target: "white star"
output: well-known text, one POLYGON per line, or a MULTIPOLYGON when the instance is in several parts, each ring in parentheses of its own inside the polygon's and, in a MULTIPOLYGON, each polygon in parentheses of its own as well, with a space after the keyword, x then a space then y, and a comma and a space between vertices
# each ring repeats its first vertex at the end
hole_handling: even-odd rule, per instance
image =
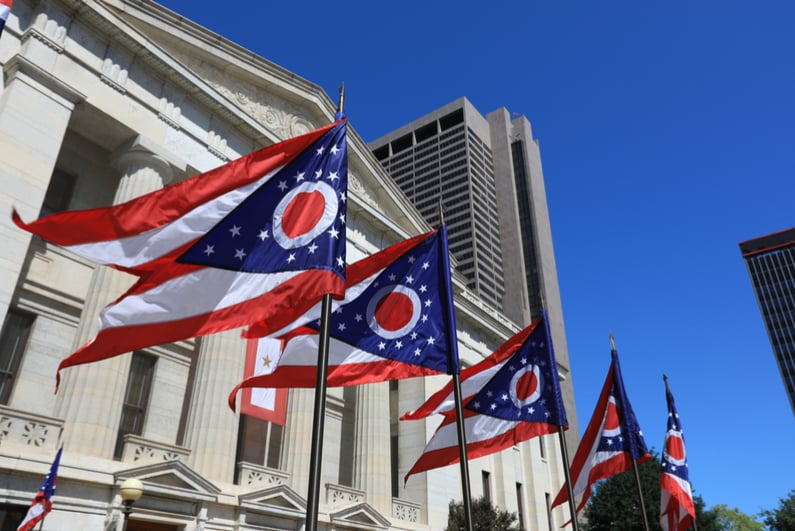
POLYGON ((290 263, 294 261, 295 261, 296 257, 295 258, 295 253, 290 253, 288 257, 287 262, 290 263))
POLYGON ((332 155, 336 155, 340 150, 335 143, 330 149, 330 151, 332 155))
POLYGON ((421 285, 419 289, 421 293, 425 293, 427 290, 427 286, 425 285, 421 285))
POLYGON ((473 406, 476 408, 480 408, 480 403, 479 401, 475 401, 474 403, 473 401, 473 406))
POLYGON ((316 151, 318 155, 322 155, 325 150, 325 148, 324 146, 320 146, 316 151))
POLYGON ((316 179, 320 179, 322 175, 322 171, 323 170, 319 169, 315 172, 315 177, 316 179))
POLYGON ((395 348, 401 349, 403 346, 403 344, 401 340, 398 340, 395 345, 397 347, 395 348))
POLYGON ((431 345, 435 344, 435 338, 433 336, 429 336, 427 340, 428 344, 432 344, 431 345))
POLYGON ((244 249, 236 249, 235 256, 235 258, 237 258, 241 260, 243 260, 246 255, 246 254, 244 251, 244 249))
POLYGON ((533 414, 534 412, 535 411, 533 407, 529 407, 531 408, 528 408, 528 413, 533 414))
POLYGON ((421 318, 422 322, 427 322, 428 320, 428 316, 423 314, 421 318))
POLYGON ((409 256, 408 258, 408 262, 411 264, 413 264, 416 260, 417 259, 413 256, 409 256))
POLYGON ((215 252, 214 249, 214 245, 207 245, 204 251, 202 252, 208 256, 209 256, 215 252))
POLYGON ((229 231, 232 235, 232 237, 239 236, 241 227, 237 226, 238 225, 233 225, 233 227, 229 229, 229 231))
POLYGON ((337 257, 337 264, 339 267, 343 267, 345 266, 345 262, 343 258, 341 257, 337 257))
POLYGON ((345 224, 346 223, 345 214, 341 213, 339 217, 341 224, 345 224))
POLYGON ((491 410, 495 410, 497 407, 498 406, 494 403, 492 403, 490 407, 491 410))
POLYGON ((338 314, 342 314, 343 310, 343 306, 337 306, 333 311, 333 313, 338 314))
POLYGON ((522 365, 526 365, 527 364, 527 360, 526 357, 522 357, 521 360, 522 365))
POLYGON ((379 350, 384 350, 386 346, 384 342, 382 341, 383 342, 379 342, 378 347, 379 350))
POLYGON ((433 302, 429 299, 425 301, 425 307, 430 307, 432 303, 433 302))
POLYGON ((329 232, 329 233, 332 238, 338 239, 339 237, 339 231, 334 227, 333 226, 329 232))
POLYGON ((296 182, 299 182, 303 180, 305 176, 305 172, 300 172, 296 174, 295 178, 296 182))
POLYGON ((332 182, 338 179, 339 179, 339 174, 338 176, 337 172, 330 172, 327 178, 332 182))
POLYGON ((310 254, 314 254, 318 247, 313 241, 307 248, 307 249, 310 254))
POLYGON ((425 271, 426 270, 430 267, 429 261, 428 263, 427 261, 423 263, 422 267, 425 271))
POLYGON ((613 442, 614 441, 610 438, 607 439, 607 444, 610 446, 612 446, 613 442))
POLYGON ((347 198, 346 199, 346 194, 345 192, 341 192, 340 195, 340 200, 344 203, 345 203, 347 198))
POLYGON ((264 230, 261 230, 258 236, 261 240, 262 241, 263 241, 269 238, 269 235, 267 231, 263 229, 264 230))
POLYGON ((344 323, 340 323, 338 326, 338 328, 340 331, 344 331, 346 328, 345 324, 344 323))
POLYGON ((418 336, 417 332, 413 331, 411 334, 411 338, 412 340, 416 340, 418 336))
POLYGON ((280 191, 284 192, 287 188, 288 187, 286 181, 280 181, 278 185, 276 186, 278 187, 280 191))
POLYGON ((493 396, 493 392, 489 390, 490 391, 486 391, 488 392, 486 393, 488 397, 492 397, 493 396))
POLYGON ((508 395, 505 393, 503 393, 503 395, 501 397, 502 400, 508 400, 508 395))
POLYGON ((355 321, 360 322, 361 322, 363 318, 361 314, 356 314, 354 318, 355 321))
POLYGON ((414 352, 415 356, 420 356, 421 354, 421 349, 417 348, 414 352))
POLYGON ((411 282, 412 284, 414 280, 413 276, 409 275, 406 278, 406 282, 410 284, 411 282))

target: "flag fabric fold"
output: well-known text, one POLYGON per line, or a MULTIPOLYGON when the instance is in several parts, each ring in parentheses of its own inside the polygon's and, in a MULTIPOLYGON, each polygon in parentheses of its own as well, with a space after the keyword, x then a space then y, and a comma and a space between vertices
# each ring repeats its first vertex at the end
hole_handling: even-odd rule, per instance
MULTIPOLYGON (((596 407, 572 461, 571 469, 571 477, 575 499, 580 499, 575 508, 578 513, 585 506, 590 496, 593 485, 597 482, 630 469, 633 461, 640 464, 650 459, 650 454, 647 449, 642 433, 624 388, 617 352, 614 348, 611 353, 612 361, 596 407)), ((568 501, 568 493, 565 483, 551 505, 555 507, 568 501)))
POLYGON ((13 0, 0 0, 0 33, 1 35, 4 28, 11 10, 13 2, 13 0))
MULTIPOLYGON (((553 348, 545 315, 509 339, 489 357, 461 373, 464 410, 464 425, 468 458, 475 458, 495 453, 536 436, 557 432, 560 426, 567 427, 566 413, 563 405, 553 348)), ((405 482, 411 475, 459 462, 460 458, 456 419, 444 388, 413 413, 421 413, 405 418, 422 418, 426 412, 439 412, 444 414, 442 422, 417 461, 405 476, 405 482)))
POLYGON ((139 280, 119 299, 101 311, 98 335, 60 363, 58 373, 66 367, 100 360, 138 349, 244 326, 260 320, 277 330, 288 324, 327 294, 341 296, 344 292, 345 258, 345 222, 347 183, 346 119, 311 132, 257 151, 208 172, 198 175, 119 205, 88 210, 61 212, 25 224, 15 211, 12 218, 19 227, 93 261, 136 275, 139 280))
POLYGON ((670 391, 666 378, 666 398, 668 410, 667 428, 662 459, 660 480, 661 492, 661 511, 660 520, 663 531, 685 531, 694 525, 695 510, 688 470, 683 433, 673 396, 670 391))
MULTIPOLYGON (((458 372, 458 354, 449 345, 456 342, 452 308, 449 267, 445 269, 443 258, 447 252, 446 232, 443 228, 403 241, 348 266, 345 297, 332 303, 327 385, 332 387, 355 385, 426 375, 458 372)), ((253 387, 315 387, 321 303, 317 305, 273 336, 283 341, 278 365, 273 372, 244 379, 230 394, 229 405, 233 410, 237 390, 253 387)), ((259 335, 263 331, 258 323, 247 330, 248 337, 259 335)))
POLYGON ((52 504, 51 499, 55 491, 59 464, 61 458, 63 446, 57 452, 55 457, 41 487, 35 497, 26 515, 18 527, 16 531, 28 531, 34 529, 37 524, 45 518, 52 508, 52 504))

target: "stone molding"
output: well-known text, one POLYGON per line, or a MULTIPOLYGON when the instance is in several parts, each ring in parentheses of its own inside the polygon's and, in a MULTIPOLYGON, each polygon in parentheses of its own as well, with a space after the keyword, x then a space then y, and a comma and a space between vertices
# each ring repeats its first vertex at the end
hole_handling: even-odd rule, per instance
POLYGON ((421 505, 410 501, 396 498, 392 498, 392 517, 398 520, 414 523, 419 523, 421 505))
POLYGON ((139 466, 154 463, 176 461, 186 461, 192 451, 190 449, 170 444, 150 440, 140 436, 131 434, 124 435, 124 446, 122 456, 122 462, 138 465, 139 466))
POLYGON ((337 507, 346 506, 364 503, 366 499, 366 492, 361 490, 341 485, 333 484, 326 484, 326 503, 331 507, 337 507))
POLYGON ((237 464, 238 472, 238 484, 244 487, 257 489, 277 486, 286 485, 289 479, 289 474, 281 471, 247 462, 240 462, 237 464))
POLYGON ((55 452, 59 444, 64 424, 64 420, 27 412, 0 405, 0 446, 3 450, 18 449, 23 450, 27 453, 33 450, 39 450, 44 454, 51 454, 55 452))

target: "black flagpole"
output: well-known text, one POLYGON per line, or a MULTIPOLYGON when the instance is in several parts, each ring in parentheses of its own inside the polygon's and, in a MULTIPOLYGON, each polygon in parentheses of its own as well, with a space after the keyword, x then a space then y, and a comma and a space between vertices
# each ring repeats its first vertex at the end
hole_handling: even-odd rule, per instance
MULTIPOLYGON (((460 376, 459 372, 455 372, 452 376, 452 380, 454 391, 454 397, 456 416, 456 423, 458 440, 460 469, 462 486, 464 515, 465 519, 465 531, 473 531, 470 480, 468 466, 468 460, 464 422, 460 376)), ((450 274, 450 268, 449 257, 446 253, 442 253, 442 262, 448 274, 450 274)), ((440 197, 439 206, 439 216, 440 226, 444 227, 444 218, 442 202, 440 197)), ((450 315, 448 321, 454 327, 455 323, 454 315, 450 315)), ((449 295, 452 300, 452 292, 449 295)), ((445 244, 444 249, 448 248, 445 244)))
POLYGON ((465 527, 466 531, 472 531, 472 517, 470 481, 468 467, 468 460, 466 444, 466 437, 464 427, 464 422, 460 380, 460 375, 456 373, 452 375, 454 391, 454 396, 456 408, 456 420, 459 445, 459 455, 463 496, 463 504, 465 520, 465 527))
POLYGON ((564 471, 564 478, 567 489, 573 531, 579 531, 577 519, 576 506, 570 472, 567 447, 567 444, 565 439, 563 426, 558 426, 558 432, 564 471))
MULTIPOLYGON (((306 531, 316 531, 318 522, 321 470, 327 389, 327 380, 330 337, 330 326, 332 299, 332 294, 325 294, 322 299, 315 393, 313 427, 312 432, 306 516, 306 531)), ((344 84, 339 89, 340 93, 337 111, 343 113, 344 95, 344 84)))
MULTIPOLYGON (((633 471, 638 495, 641 513, 645 531, 650 531, 641 484, 638 466, 634 456, 632 455, 632 451, 630 451, 630 458, 632 462, 633 471)), ((617 351, 613 335, 610 332, 611 351, 617 351)))

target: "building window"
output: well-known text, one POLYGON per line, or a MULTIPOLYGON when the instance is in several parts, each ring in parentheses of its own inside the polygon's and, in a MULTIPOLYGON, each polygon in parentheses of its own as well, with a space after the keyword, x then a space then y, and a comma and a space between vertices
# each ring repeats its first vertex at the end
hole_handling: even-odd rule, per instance
POLYGON ((545 436, 541 436, 539 437, 538 438, 539 443, 540 457, 543 459, 547 458, 546 457, 545 436))
POLYGON ((0 531, 16 531, 19 525, 27 513, 28 507, 26 506, 8 504, 0 504, 0 531))
POLYGON ((53 173, 45 196, 39 216, 41 218, 57 212, 67 210, 71 200, 75 185, 76 177, 57 169, 53 173))
POLYGON ((517 482, 516 485, 517 514, 518 526, 520 531, 524 531, 526 529, 525 524, 525 519, 523 501, 523 487, 522 483, 517 482))
POLYGON ((157 357, 136 351, 133 355, 125 395, 114 454, 114 459, 121 459, 124 446, 124 436, 128 434, 141 435, 143 430, 154 373, 157 357))
POLYGON ((492 499, 491 498, 490 477, 490 473, 487 471, 482 471, 482 477, 483 497, 486 502, 491 503, 492 499))
POLYGON ((35 316, 32 314, 14 309, 9 309, 0 334, 0 404, 8 404, 13 386, 30 333, 35 316))
POLYGON ((549 531, 554 531, 551 504, 550 494, 545 492, 545 501, 547 517, 548 527, 549 531))
MULTIPOLYGON (((283 432, 283 426, 249 415, 241 414, 238 437, 236 462, 243 462, 266 466, 278 470, 283 432)), ((240 478, 235 478, 236 483, 240 478)))

